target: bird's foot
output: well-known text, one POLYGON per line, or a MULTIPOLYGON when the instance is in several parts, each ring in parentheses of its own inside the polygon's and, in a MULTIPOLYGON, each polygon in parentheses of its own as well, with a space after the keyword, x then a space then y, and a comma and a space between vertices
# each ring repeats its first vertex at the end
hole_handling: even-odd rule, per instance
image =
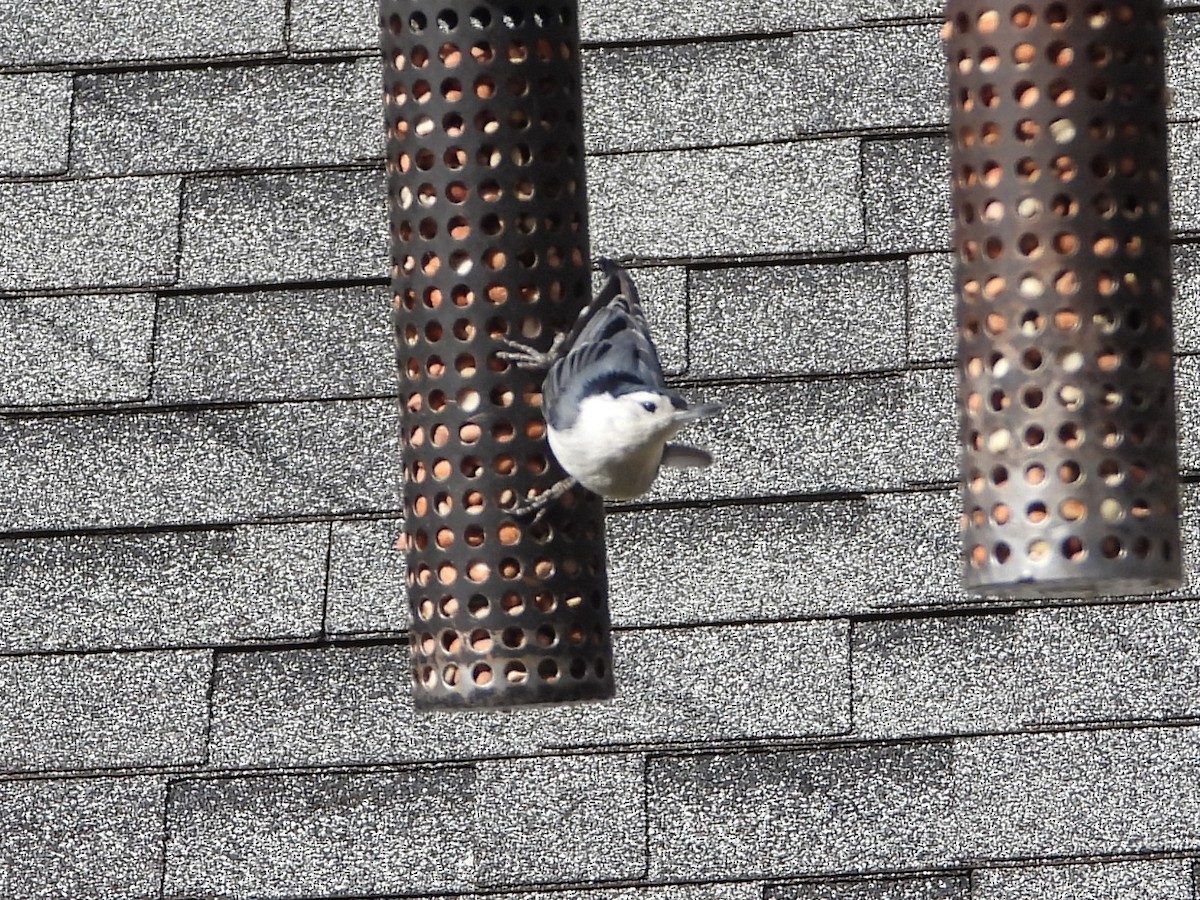
POLYGON ((556 483, 547 490, 531 498, 513 508, 509 513, 515 517, 524 517, 534 512, 534 517, 529 523, 529 527, 536 525, 543 519, 552 503, 575 486, 577 482, 574 477, 567 477, 556 483))
POLYGON ((539 351, 526 344, 508 339, 502 341, 510 350, 497 352, 496 357, 502 360, 513 363, 519 368, 531 371, 547 371, 562 354, 562 348, 567 338, 566 333, 557 333, 551 346, 548 351, 539 351))

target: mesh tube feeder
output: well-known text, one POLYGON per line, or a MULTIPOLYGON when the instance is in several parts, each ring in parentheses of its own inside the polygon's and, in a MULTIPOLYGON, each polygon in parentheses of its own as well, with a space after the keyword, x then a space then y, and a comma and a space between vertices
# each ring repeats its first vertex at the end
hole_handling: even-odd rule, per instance
POLYGON ((500 5, 486 0, 381 0, 381 39, 384 69, 394 334, 401 387, 405 520, 414 694, 416 708, 499 707, 605 699, 613 695, 603 511, 601 499, 579 488, 554 503, 540 522, 509 514, 513 506, 564 477, 544 441, 540 376, 496 359, 506 338, 548 349, 556 331, 567 330, 591 296, 576 3, 500 5))
POLYGON ((950 90, 964 521, 965 587, 979 594, 1025 597, 1139 593, 1176 587, 1180 579, 1177 454, 1174 403, 1162 0, 1106 2, 1028 2, 948 0, 944 27, 950 90))

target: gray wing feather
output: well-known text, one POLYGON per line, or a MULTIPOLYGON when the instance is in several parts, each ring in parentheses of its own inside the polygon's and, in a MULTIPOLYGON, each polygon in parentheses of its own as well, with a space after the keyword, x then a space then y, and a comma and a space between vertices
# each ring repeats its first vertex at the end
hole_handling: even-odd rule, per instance
POLYGON ((580 401, 585 397, 599 391, 618 393, 641 388, 665 391, 666 383, 659 358, 649 332, 636 287, 627 272, 608 259, 600 261, 607 277, 600 291, 577 321, 567 342, 565 354, 553 364, 544 381, 544 396, 550 425, 557 429, 570 428, 580 401))

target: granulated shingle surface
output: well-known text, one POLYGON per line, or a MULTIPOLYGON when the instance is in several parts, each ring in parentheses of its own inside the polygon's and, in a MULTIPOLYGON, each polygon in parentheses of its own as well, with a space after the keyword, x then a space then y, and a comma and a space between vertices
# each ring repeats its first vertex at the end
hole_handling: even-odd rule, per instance
POLYGON ((310 895, 401 893, 415 879, 432 891, 454 890, 468 883, 473 832, 451 812, 453 802, 467 798, 474 789, 475 775, 471 770, 450 768, 389 773, 258 777, 180 781, 171 787, 166 806, 168 838, 165 847, 165 898, 201 895, 275 897, 310 895))
MULTIPOLYGON (((610 504, 605 527, 617 698, 583 706, 419 714, 414 711, 398 439, 377 0, 102 0, 75 6, 23 0, 0 16, 0 681, 0 893, 6 900, 383 897, 550 900, 1193 900, 1200 863, 1200 693, 1196 683, 1200 546, 1200 114, 1200 14, 1181 0, 1167 4, 1184 584, 1167 594, 1017 602, 969 596, 960 585, 954 294, 944 62, 935 0, 580 1, 590 252, 626 263, 637 282, 672 388, 724 410, 678 436, 714 453, 712 469, 665 472, 638 502, 610 504)), ((433 57, 478 39, 468 15, 453 23, 435 3, 419 42, 433 57)), ((455 73, 472 92, 483 65, 465 57, 455 73)), ((464 138, 472 166, 481 138, 471 121, 464 138)))
POLYGON ((285 4, 276 0, 254 0, 212 3, 199 15, 194 4, 183 0, 151 0, 133 5, 120 0, 97 0, 67 14, 59 4, 46 0, 33 0, 11 6, 7 26, 0 35, 0 65, 34 66, 52 64, 72 64, 276 53, 284 50, 285 4))
POLYGON ((291 524, 200 530, 115 534, 86 534, 0 541, 0 650, 4 652, 186 646, 311 637, 320 631, 328 541, 324 524, 291 524))
POLYGON ((862 212, 859 206, 858 144, 853 140, 809 142, 596 157, 590 158, 588 168, 594 253, 615 256, 633 255, 657 258, 692 256, 728 256, 796 252, 830 252, 858 248, 863 242, 862 212))
POLYGON ((180 281, 186 286, 205 287, 314 280, 378 278, 384 274, 385 243, 384 182, 382 171, 350 170, 277 175, 229 176, 189 180, 184 187, 180 281))
POLYGON ((0 303, 0 342, 10 346, 23 346, 25 353, 0 355, 0 406, 34 406, 139 401, 148 397, 152 372, 155 302, 153 294, 129 294, 15 298, 0 303))
POLYGON ((687 373, 694 377, 744 377, 758 375, 792 375, 898 369, 904 366, 905 278, 903 265, 894 261, 829 265, 743 267, 697 271, 692 277, 689 290, 692 351, 696 360, 687 373))
POLYGON ((192 69, 88 75, 77 79, 74 103, 73 169, 80 173, 113 174, 347 163, 380 155, 380 66, 376 58, 359 61, 301 65, 268 65, 198 70, 192 69), (320 118, 310 113, 318 108, 324 111, 320 118))
POLYGON ((391 473, 393 402, 367 401, 298 405, 269 405, 246 408, 0 421, 0 448, 10 448, 11 469, 0 490, 4 507, 0 527, 13 530, 235 522, 318 509, 328 513, 396 508, 396 482, 391 473))
POLYGON ((58 897, 101 898, 118 896, 145 900, 160 897, 162 865, 162 817, 166 789, 165 778, 143 777, 0 781, 0 853, 5 864, 0 867, 0 889, 9 897, 58 897))
POLYGON ((746 625, 735 628, 655 629, 618 633, 613 641, 626 661, 617 679, 621 697, 610 703, 558 709, 444 713, 414 717, 409 692, 409 652, 403 644, 261 653, 223 653, 218 656, 213 701, 213 759, 222 765, 250 766, 376 763, 518 755, 558 747, 579 748, 661 742, 696 742, 740 738, 791 738, 842 733, 850 729, 848 626, 842 621, 746 625), (756 659, 759 676, 786 690, 784 700, 746 689, 743 661, 756 659))
POLYGON ((159 305, 155 397, 161 403, 338 398, 389 394, 396 387, 392 348, 386 325, 388 301, 385 289, 375 287, 356 287, 324 290, 163 297, 159 305))
POLYGON ((879 878, 867 880, 837 881, 779 886, 768 886, 764 893, 765 900, 958 900, 972 897, 969 877, 963 876, 943 876, 932 878, 911 877, 907 878, 879 878))
POLYGON ((5 701, 0 717, 0 763, 6 771, 105 768, 196 763, 203 759, 207 718, 206 694, 211 672, 211 655, 206 651, 151 653, 0 657, 0 685, 5 701))
POLYGON ((68 75, 57 73, 35 73, 0 77, 0 148, 4 149, 0 161, 0 177, 48 174, 65 171, 67 164, 68 136, 71 124, 72 85, 68 75))
POLYGON ((0 292, 63 288, 151 287, 170 284, 175 280, 178 239, 179 179, 168 177, 88 180, 76 182, 0 182, 0 205, 7 213, 0 221, 0 257, 6 261, 0 280, 0 292))
POLYGON ((1036 898, 1057 897, 1066 900, 1121 900, 1130 896, 1152 900, 1189 900, 1193 897, 1191 868, 1184 859, 1162 860, 1092 864, 1056 865, 980 870, 974 873, 974 897, 980 900, 1032 900, 1036 898))

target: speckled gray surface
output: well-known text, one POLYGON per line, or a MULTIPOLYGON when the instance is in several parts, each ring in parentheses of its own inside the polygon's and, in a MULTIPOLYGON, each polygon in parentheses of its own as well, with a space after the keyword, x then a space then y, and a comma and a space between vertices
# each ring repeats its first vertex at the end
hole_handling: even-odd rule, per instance
POLYGON ((905 410, 900 378, 882 377, 757 384, 752 391, 742 386, 707 385, 686 392, 695 399, 722 403, 725 411, 719 416, 688 428, 679 439, 707 448, 717 460, 706 470, 672 470, 663 472, 648 497, 655 500, 748 497, 888 489, 900 485, 915 471, 907 454, 900 453, 905 410))
POLYGON ((793 738, 844 733, 850 726, 848 626, 840 621, 677 630, 657 629, 616 634, 613 643, 625 661, 618 675, 618 700, 571 708, 413 716, 409 690, 409 654, 405 644, 264 653, 221 653, 218 658, 213 703, 212 760, 222 766, 359 764, 519 755, 565 747, 582 748, 662 742, 708 742, 746 738, 793 738), (743 660, 756 659, 759 677, 786 689, 784 701, 762 690, 747 690, 743 660))
POLYGON ((949 744, 916 745, 788 752, 651 757, 648 769, 651 878, 693 880, 721 871, 737 877, 751 877, 924 868, 949 861, 947 841, 956 819, 953 787, 956 776, 949 744))
MULTIPOLYGON (((617 699, 591 706, 419 715, 412 709, 403 557, 396 549, 400 486, 390 337, 375 0, 156 0, 63 7, 36 0, 15 5, 0 36, 0 696, 0 894, 7 898, 406 897, 538 900, 1192 900, 1199 848, 1200 694, 1195 686, 1200 558, 1200 484, 1183 486, 1185 585, 1166 595, 1022 604, 968 597, 959 586, 953 310, 942 68, 935 0, 582 2, 593 253, 631 261, 669 375, 686 396, 724 403, 724 415, 680 435, 715 452, 713 469, 668 473, 639 505, 611 505, 607 528, 617 699)), ((1193 483, 1200 470, 1200 115, 1200 16, 1192 7, 1169 21, 1182 465, 1193 483)))
POLYGON ((500 762, 479 767, 469 811, 473 812, 476 841, 474 851, 475 883, 482 887, 537 883, 560 883, 629 880, 642 876, 646 866, 644 758, 637 755, 620 756, 568 756, 500 762), (528 785, 537 785, 537 791, 529 792, 528 785))
POLYGON ((0 77, 0 177, 52 174, 65 171, 67 167, 68 137, 71 121, 72 85, 70 77, 59 73, 35 73, 0 77))
POLYGON ((396 380, 388 322, 390 299, 383 287, 357 287, 340 289, 165 297, 160 301, 154 399, 162 403, 336 398, 385 395, 395 391, 396 380))
POLYGON ((375 0, 290 0, 289 36, 291 48, 299 53, 313 53, 354 48, 373 50, 378 47, 379 23, 379 3, 375 0))
POLYGON ((142 401, 149 395, 152 368, 155 298, 149 294, 52 297, 16 297, 0 300, 0 346, 22 346, 23 354, 0 353, 0 406, 27 406, 142 401))
MULTIPOLYGON (((727 882, 725 883, 653 886, 583 890, 555 888, 542 891, 524 891, 506 892, 505 896, 511 900, 759 900, 762 894, 762 887, 752 882, 727 882)), ((461 895, 460 900, 483 900, 490 895, 461 895)))
POLYGON ((848 250, 863 244, 862 210, 859 205, 858 142, 849 139, 808 143, 790 143, 589 158, 588 168, 592 248, 596 255, 664 258, 848 250))
POLYGON ((798 133, 796 109, 799 73, 794 67, 796 53, 789 37, 724 44, 718 54, 710 44, 657 45, 594 50, 584 54, 585 116, 596 124, 587 131, 587 149, 592 152, 674 149, 789 139, 798 133))
POLYGON ((180 283, 186 286, 213 286, 384 277, 387 241, 383 168, 367 170, 327 171, 280 175, 234 176, 191 179, 184 186, 180 283))
POLYGON ((958 851, 965 859, 1055 857, 1129 854, 1190 849, 1195 845, 1194 828, 1200 808, 1200 728, 1160 726, 1150 728, 1007 735, 956 742, 953 764, 956 784, 954 826, 958 851))
POLYGON ((907 263, 908 337, 908 360, 913 363, 947 362, 953 359, 956 353, 955 295, 954 290, 954 259, 950 253, 928 253, 908 256, 907 263))
POLYGON ((331 522, 326 605, 325 629, 332 634, 360 634, 397 631, 407 628, 410 620, 405 582, 405 554, 396 547, 403 523, 398 519, 331 522))
POLYGON ((1175 350, 1177 354, 1194 354, 1200 351, 1200 245, 1190 244, 1178 244, 1174 246, 1173 259, 1174 285, 1175 292, 1173 321, 1175 333, 1175 350))
POLYGON ((0 420, 0 450, 10 462, 6 477, 0 480, 0 530, 15 530, 239 522, 247 519, 319 512, 327 514, 398 509, 394 434, 397 412, 394 401, 372 401, 252 406, 246 408, 53 418, 0 420))
POLYGON ((864 499, 655 511, 610 515, 608 523, 613 619, 619 625, 674 624, 697 622, 728 622, 862 614, 871 610, 961 602, 967 599, 957 584, 957 496, 943 493, 877 494, 864 499))
POLYGON ((1077 722, 1195 718, 1200 712, 1200 686, 1193 677, 1200 662, 1200 606, 1193 603, 1163 603, 1102 608, 1027 610, 1006 614, 900 622, 859 623, 853 629, 855 731, 872 736, 937 735, 1052 727, 1077 722))
POLYGON ((944 59, 935 23, 912 26, 834 31, 818 30, 797 35, 793 41, 791 62, 798 96, 794 113, 797 131, 805 133, 871 129, 928 127, 946 122, 944 59), (829 76, 835 68, 839 72, 837 79, 829 76))
POLYGON ((951 221, 948 149, 945 138, 909 138, 902 139, 868 140, 863 142, 863 190, 868 248, 875 251, 927 251, 949 249, 951 221))
POLYGON ((689 322, 695 363, 687 374, 696 377, 745 377, 759 375, 801 375, 899 369, 904 367, 905 274, 902 262, 875 262, 833 265, 777 266, 700 270, 693 273, 689 287, 689 322))
POLYGON ((7 261, 0 275, 0 292, 83 287, 138 287, 168 284, 175 280, 178 238, 179 178, 157 177, 60 182, 0 183, 0 207, 7 212, 0 220, 0 257, 7 261))
POLYGON ((1187 860, 1169 859, 1161 860, 1095 864, 1055 865, 977 870, 973 875, 972 900, 1043 900, 1048 897, 1057 900, 1126 900, 1131 897, 1140 900, 1190 900, 1194 897, 1191 867, 1187 860))
POLYGON ((164 897, 280 897, 403 893, 415 882, 431 892, 467 887, 472 867, 470 851, 475 840, 468 820, 453 808, 468 804, 476 777, 470 769, 450 768, 379 773, 184 780, 172 785, 168 798, 164 897))
POLYGON ((211 671, 211 653, 204 650, 147 653, 0 657, 0 695, 6 699, 0 710, 0 767, 9 772, 189 764, 203 761, 208 714, 206 697, 211 671))
POLYGON ((856 24, 866 20, 932 13, 930 0, 854 0, 799 0, 793 3, 782 4, 760 0, 735 0, 731 2, 716 0, 685 0, 665 6, 649 5, 629 0, 606 2, 599 0, 581 0, 579 12, 583 40, 616 42, 684 37, 769 33, 786 34, 797 30, 856 24))
POLYGON ((381 66, 376 58, 362 61, 89 75, 76 80, 72 169, 82 174, 127 174, 348 163, 383 156, 382 127, 379 120, 381 66))
POLYGON ((4 864, 0 868, 0 890, 7 897, 67 897, 100 900, 113 897, 147 900, 159 897, 163 860, 162 829, 165 780, 159 777, 0 781, 0 851, 4 864))
POLYGON ((277 53, 284 49, 285 4, 279 0, 247 0, 243 2, 215 2, 206 7, 202 16, 189 0, 151 0, 133 5, 121 0, 99 0, 71 10, 69 15, 55 0, 32 0, 11 6, 5 29, 0 34, 0 65, 44 65, 64 62, 83 63, 277 53))
POLYGON ((1200 101, 1200 70, 1197 66, 1197 54, 1200 49, 1200 17, 1193 12, 1172 15, 1168 19, 1166 38, 1166 64, 1167 82, 1171 91, 1168 113, 1172 119, 1184 119, 1195 118, 1195 112, 1200 101))
POLYGON ((328 537, 325 524, 296 524, 197 531, 64 536, 0 541, 0 652, 187 646, 315 637, 320 631, 328 537))
POLYGON ((1200 231, 1200 122, 1182 122, 1171 125, 1168 134, 1169 146, 1171 222, 1175 231, 1187 233, 1200 231))
POLYGON ((1200 357, 1183 357, 1177 359, 1175 367, 1176 391, 1176 403, 1179 433, 1179 464, 1181 469, 1191 471, 1200 470, 1200 357))
POLYGON ((969 900, 972 896, 970 879, 967 875, 925 878, 921 877, 897 878, 876 878, 864 880, 831 881, 818 884, 800 884, 784 886, 767 886, 763 895, 766 900, 969 900))
POLYGON ((905 450, 906 471, 908 482, 922 484, 953 482, 958 478, 958 444, 957 380, 953 368, 909 370, 904 377, 904 411, 906 426, 905 436, 908 441, 905 450))

